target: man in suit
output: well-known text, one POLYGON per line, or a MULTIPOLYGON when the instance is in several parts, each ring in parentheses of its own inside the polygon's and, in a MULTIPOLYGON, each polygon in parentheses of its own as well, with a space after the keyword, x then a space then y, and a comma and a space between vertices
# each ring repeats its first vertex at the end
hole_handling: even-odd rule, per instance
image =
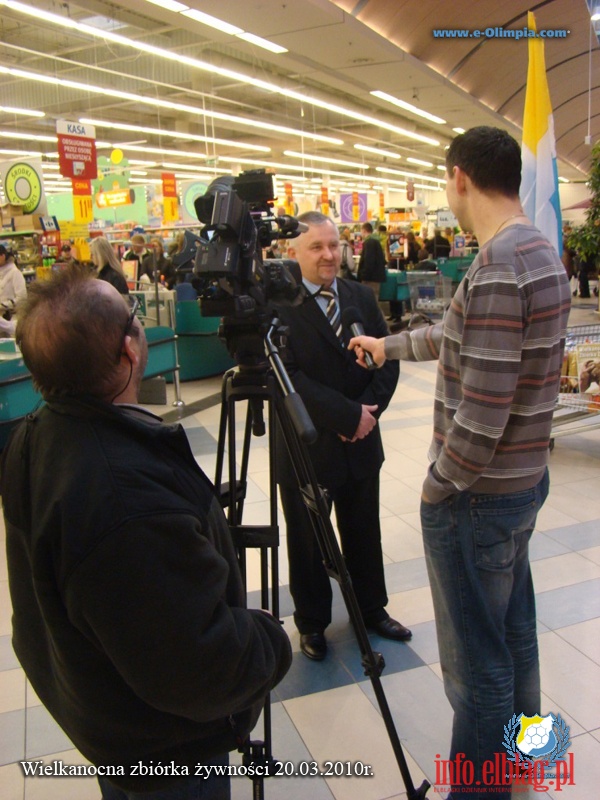
POLYGON ((386 257, 380 239, 373 232, 373 226, 368 222, 361 225, 361 232, 364 238, 357 274, 358 280, 366 286, 370 287, 374 293, 376 298, 379 298, 380 286, 386 279, 386 257))
MULTIPOLYGON (((319 212, 310 211, 297 218, 309 228, 291 243, 287 253, 299 262, 305 286, 313 297, 299 307, 280 309, 280 318, 289 330, 286 359, 290 375, 318 431, 318 440, 309 450, 319 483, 328 490, 330 505, 334 505, 342 549, 365 624, 381 636, 401 642, 411 638, 411 632, 388 615, 379 519, 379 471, 384 459, 378 419, 389 403, 395 389, 399 371, 395 362, 388 363, 383 370, 367 372, 359 368, 345 344, 352 335, 342 324, 343 310, 351 307, 362 320, 365 330, 379 336, 387 335, 387 328, 373 292, 365 286, 336 277, 340 264, 341 254, 338 230, 331 220, 319 212), (331 291, 338 308, 331 309, 331 291)), ((296 482, 295 474, 284 444, 280 440, 278 448, 278 482, 286 521, 291 593, 295 604, 294 618, 299 631, 302 652, 311 659, 323 660, 327 647, 324 632, 331 620, 331 587, 309 517, 296 482)))

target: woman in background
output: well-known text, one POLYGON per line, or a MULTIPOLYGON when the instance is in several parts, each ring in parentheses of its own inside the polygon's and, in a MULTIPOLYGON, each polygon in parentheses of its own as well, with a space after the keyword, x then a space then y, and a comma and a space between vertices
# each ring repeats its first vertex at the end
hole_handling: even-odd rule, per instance
POLYGON ((125 276, 120 262, 114 251, 110 242, 104 237, 93 238, 90 248, 92 261, 98 271, 97 278, 108 282, 114 286, 120 294, 129 294, 129 290, 125 276))

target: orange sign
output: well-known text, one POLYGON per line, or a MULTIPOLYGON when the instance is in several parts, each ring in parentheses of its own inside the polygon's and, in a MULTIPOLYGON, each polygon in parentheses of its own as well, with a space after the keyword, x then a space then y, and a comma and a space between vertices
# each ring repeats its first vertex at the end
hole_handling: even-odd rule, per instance
POLYGON ((326 215, 329 213, 328 190, 327 186, 323 186, 321 190, 321 209, 322 213, 326 215))
POLYGON ((95 195, 95 199, 96 205, 100 208, 105 208, 124 205, 128 205, 133 203, 135 199, 135 191, 132 189, 126 188, 124 189, 116 189, 104 191, 101 191, 95 195))
POLYGON ((161 173, 163 192, 163 197, 177 197, 176 179, 174 173, 161 173))
POLYGON ((359 193, 355 191, 356 192, 352 192, 352 213, 353 221, 360 221, 359 193))

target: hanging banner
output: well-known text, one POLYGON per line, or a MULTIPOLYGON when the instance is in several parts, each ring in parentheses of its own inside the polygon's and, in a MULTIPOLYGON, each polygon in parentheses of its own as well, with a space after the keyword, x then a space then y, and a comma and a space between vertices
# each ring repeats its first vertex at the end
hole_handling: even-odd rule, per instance
POLYGON ((284 184, 285 195, 285 199, 284 206, 286 214, 293 216, 295 212, 294 210, 295 208, 292 189, 292 185, 289 181, 284 184))
POLYGON ((354 192, 346 194, 340 194, 340 221, 343 223, 364 222, 368 221, 368 210, 367 201, 368 197, 366 193, 360 193, 354 192), (358 204, 358 217, 355 216, 355 200, 358 204))
POLYGON ((93 210, 91 181, 83 179, 75 178, 72 181, 74 222, 79 224, 88 223, 93 221, 93 210))
POLYGON ((171 223, 179 220, 179 216, 176 181, 174 173, 161 173, 162 182, 163 202, 163 219, 165 224, 171 223))
POLYGON ((94 126, 62 120, 58 120, 56 124, 60 171, 63 177, 72 178, 81 178, 89 180, 97 179, 97 168, 95 134, 94 126))
POLYGON ((385 216, 385 209, 384 194, 383 192, 379 192, 379 217, 382 221, 383 220, 385 216))
POLYGON ((0 164, 0 177, 3 183, 5 199, 7 203, 23 206, 23 214, 30 215, 45 216, 47 212, 47 206, 44 189, 42 170, 42 163, 40 159, 23 159, 18 161, 8 161, 0 164))
POLYGON ((325 185, 321 189, 321 212, 325 215, 329 215, 329 206, 328 189, 325 185))
POLYGON ((414 183, 412 180, 408 180, 406 188, 407 197, 407 201, 412 202, 414 201, 415 194, 414 193, 414 183))

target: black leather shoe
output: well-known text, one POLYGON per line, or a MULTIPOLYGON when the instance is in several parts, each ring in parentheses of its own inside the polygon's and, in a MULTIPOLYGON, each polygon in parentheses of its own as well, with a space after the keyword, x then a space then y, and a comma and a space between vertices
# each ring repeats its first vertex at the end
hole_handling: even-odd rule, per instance
POLYGON ((315 633, 303 634, 300 635, 300 647, 303 654, 313 660, 320 661, 325 658, 327 651, 327 643, 324 634, 319 632, 313 632, 315 633))
POLYGON ((383 638, 398 641, 409 641, 412 637, 412 632, 407 628, 397 621, 390 617, 386 618, 388 619, 366 626, 383 638))

